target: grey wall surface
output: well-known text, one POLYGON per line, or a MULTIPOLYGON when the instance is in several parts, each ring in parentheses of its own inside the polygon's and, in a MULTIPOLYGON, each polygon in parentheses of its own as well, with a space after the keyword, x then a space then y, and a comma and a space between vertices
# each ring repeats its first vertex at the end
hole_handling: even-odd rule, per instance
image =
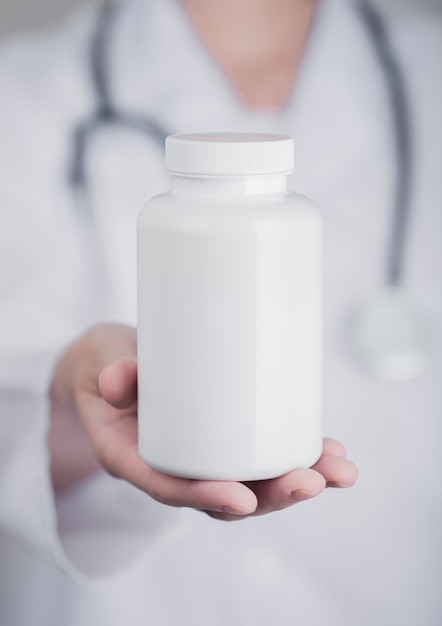
MULTIPOLYGON (((93 4, 101 0, 0 0, 0 38, 18 32, 37 29, 59 20, 77 7, 86 4, 93 4)), ((375 0, 383 5, 388 5, 393 10, 442 10, 442 0, 375 0)), ((160 2, 163 0, 154 0, 160 2)))
POLYGON ((91 4, 95 0, 0 0, 0 38, 3 38, 10 34, 41 28, 51 23, 55 23, 77 7, 86 4, 91 4))

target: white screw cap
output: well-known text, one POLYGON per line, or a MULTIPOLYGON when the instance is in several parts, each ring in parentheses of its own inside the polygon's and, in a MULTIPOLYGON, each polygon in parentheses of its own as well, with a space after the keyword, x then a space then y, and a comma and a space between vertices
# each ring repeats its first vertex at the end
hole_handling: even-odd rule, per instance
POLYGON ((214 133, 194 134, 173 135, 166 138, 166 167, 169 172, 183 176, 195 177, 202 176, 236 176, 292 173, 294 166, 294 150, 293 139, 287 135, 267 134, 214 133))

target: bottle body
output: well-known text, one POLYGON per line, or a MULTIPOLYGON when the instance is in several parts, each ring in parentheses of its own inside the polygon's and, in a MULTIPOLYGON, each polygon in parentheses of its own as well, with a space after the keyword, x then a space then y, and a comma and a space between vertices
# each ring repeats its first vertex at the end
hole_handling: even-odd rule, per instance
POLYGON ((321 219, 309 199, 286 192, 286 176, 178 180, 176 189, 149 202, 140 215, 138 226, 138 283, 139 451, 148 464, 167 473, 194 478, 229 480, 258 480, 280 475, 297 467, 309 467, 319 458, 322 447, 321 418, 321 317, 321 219))

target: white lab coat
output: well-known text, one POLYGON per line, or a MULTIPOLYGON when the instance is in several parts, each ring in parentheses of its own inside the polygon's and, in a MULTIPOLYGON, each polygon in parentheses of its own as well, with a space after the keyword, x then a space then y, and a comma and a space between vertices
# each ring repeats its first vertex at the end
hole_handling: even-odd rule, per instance
POLYGON ((323 211, 325 226, 325 433, 342 440, 360 468, 360 480, 351 491, 328 491, 319 498, 274 515, 233 524, 219 523, 198 512, 161 506, 130 486, 100 473, 55 499, 50 486, 46 440, 48 424, 47 389, 57 351, 92 323, 107 320, 135 323, 135 224, 138 211, 147 198, 167 187, 160 149, 141 134, 114 127, 100 127, 87 149, 91 227, 66 182, 72 151, 72 130, 94 110, 95 101, 88 71, 88 48, 97 16, 90 10, 46 36, 9 43, 0 53, 0 267, 1 275, 0 430, 0 622, 5 626, 109 626, 120 624, 258 626, 266 624, 313 626, 435 626, 441 620, 441 438, 442 308, 441 122, 442 86, 437 60, 441 58, 440 23, 422 16, 395 22, 393 39, 411 94, 415 166, 412 215, 405 267, 407 288, 429 318, 434 343, 426 373, 409 383, 389 385, 375 381, 353 362, 346 345, 344 328, 349 309, 362 293, 383 283, 395 170, 390 109, 384 79, 365 31, 352 8, 341 0, 322 2, 291 99, 280 113, 246 111, 213 59, 206 54, 182 9, 171 0, 145 2, 130 0, 120 14, 110 56, 113 100, 124 110, 150 115, 172 132, 223 130, 285 132, 295 136, 296 168, 291 187, 313 198, 323 211))

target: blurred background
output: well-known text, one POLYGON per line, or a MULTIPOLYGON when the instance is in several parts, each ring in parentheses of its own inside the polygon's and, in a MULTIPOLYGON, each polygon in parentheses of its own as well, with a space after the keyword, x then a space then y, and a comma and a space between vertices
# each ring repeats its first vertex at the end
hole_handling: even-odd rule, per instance
MULTIPOLYGON (((92 4, 99 2, 99 0, 0 0, 0 40, 14 33, 42 28, 61 19, 81 5, 92 4)), ((379 5, 387 6, 390 11, 413 10, 433 10, 442 11, 442 0, 375 0, 379 5)))

